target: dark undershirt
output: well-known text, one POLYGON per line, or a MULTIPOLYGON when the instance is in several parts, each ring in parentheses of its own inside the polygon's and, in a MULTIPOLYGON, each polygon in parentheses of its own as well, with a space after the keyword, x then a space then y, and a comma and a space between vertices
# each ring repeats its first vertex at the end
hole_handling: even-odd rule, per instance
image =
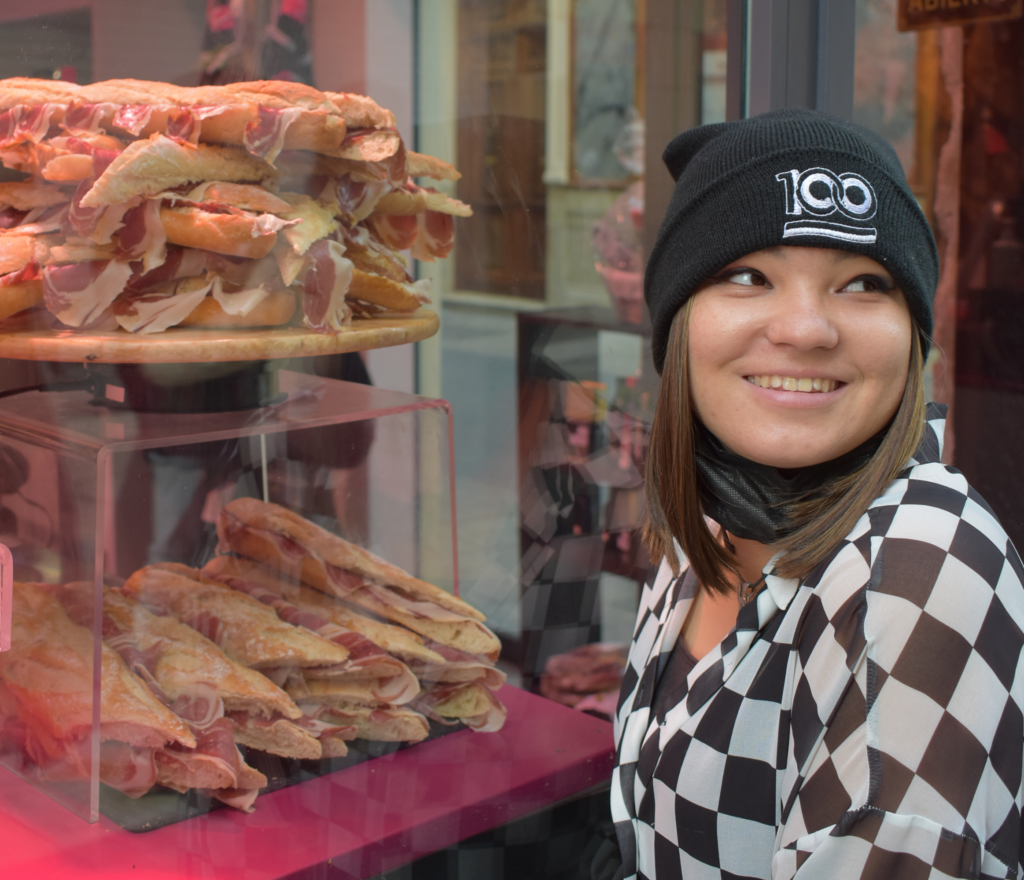
POLYGON ((657 684, 652 707, 656 717, 660 719, 684 698, 687 692, 686 678, 699 661, 682 644, 682 633, 680 633, 661 677, 657 684))

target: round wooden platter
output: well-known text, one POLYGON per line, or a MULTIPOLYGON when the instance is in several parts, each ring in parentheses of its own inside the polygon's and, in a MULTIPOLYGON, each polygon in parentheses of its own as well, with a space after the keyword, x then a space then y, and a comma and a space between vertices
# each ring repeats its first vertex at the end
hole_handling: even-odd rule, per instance
POLYGON ((132 334, 121 330, 93 333, 64 329, 43 329, 18 325, 14 320, 0 326, 0 358, 23 360, 87 363, 188 363, 265 360, 341 353, 388 347, 422 340, 433 336, 440 326, 437 314, 429 309, 421 308, 408 314, 392 313, 370 318, 358 318, 345 330, 335 333, 321 333, 298 327, 243 329, 172 328, 157 334, 132 334))

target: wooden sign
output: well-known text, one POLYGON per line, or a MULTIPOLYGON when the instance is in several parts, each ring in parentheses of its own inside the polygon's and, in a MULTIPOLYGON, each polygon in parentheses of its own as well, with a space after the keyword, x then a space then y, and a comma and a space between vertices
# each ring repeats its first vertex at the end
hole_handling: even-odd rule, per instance
POLYGON ((898 27, 900 31, 920 30, 955 25, 1019 18, 1024 14, 1024 0, 898 0, 898 27))

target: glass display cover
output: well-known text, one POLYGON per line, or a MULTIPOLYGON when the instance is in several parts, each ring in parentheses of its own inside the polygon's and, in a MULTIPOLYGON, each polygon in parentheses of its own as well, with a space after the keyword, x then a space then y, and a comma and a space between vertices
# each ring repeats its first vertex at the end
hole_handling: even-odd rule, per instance
POLYGON ((0 399, 0 538, 11 552, 0 551, 0 762, 90 822, 103 814, 130 830, 148 830, 223 805, 249 811, 256 795, 438 736, 465 723, 486 728, 504 720, 492 692, 504 679, 493 667, 498 642, 458 595, 449 407, 446 402, 282 371, 279 401, 255 410, 188 414, 132 411, 116 403, 123 390, 109 383, 92 399, 87 391, 29 391, 0 399))

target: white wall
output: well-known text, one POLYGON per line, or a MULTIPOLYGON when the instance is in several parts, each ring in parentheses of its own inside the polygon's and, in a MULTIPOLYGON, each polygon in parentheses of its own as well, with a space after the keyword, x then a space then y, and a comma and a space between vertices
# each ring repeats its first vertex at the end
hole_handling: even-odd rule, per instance
MULTIPOLYGON (((403 139, 410 146, 415 144, 413 61, 414 55, 413 0, 373 0, 365 5, 365 62, 366 94, 394 113, 403 139)), ((416 390, 415 345, 402 346, 367 352, 367 365, 375 385, 393 390, 412 392, 416 390)))

